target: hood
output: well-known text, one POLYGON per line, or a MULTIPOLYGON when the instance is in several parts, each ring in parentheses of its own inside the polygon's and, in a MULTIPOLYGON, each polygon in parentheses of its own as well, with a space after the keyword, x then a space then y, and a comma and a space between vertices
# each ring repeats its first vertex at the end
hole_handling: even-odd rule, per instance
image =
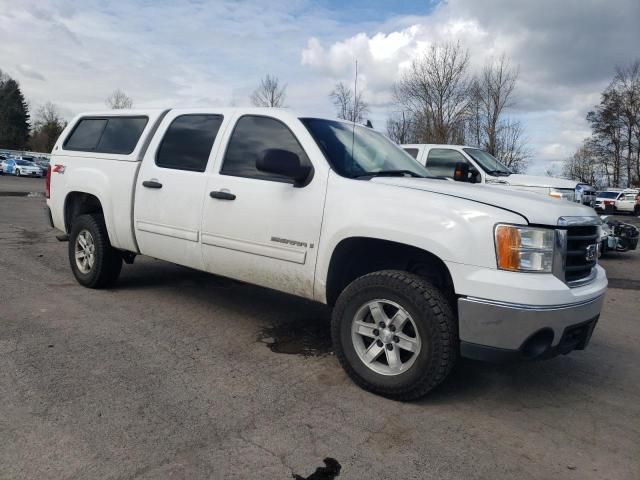
POLYGON ((552 177, 527 175, 521 174, 512 174, 506 177, 491 177, 491 181, 498 184, 503 184, 515 186, 521 186, 544 187, 570 189, 575 189, 578 183, 576 181, 552 177))
MULTIPOLYGON (((597 215, 592 208, 564 200, 557 199, 534 193, 505 189, 496 189, 495 187, 433 179, 390 177, 373 177, 370 182, 404 188, 413 189, 460 198, 493 206, 516 213, 522 216, 531 224, 548 225, 553 226, 557 225, 559 217, 585 216, 596 217, 597 215)), ((428 208, 428 203, 424 205, 428 208)))

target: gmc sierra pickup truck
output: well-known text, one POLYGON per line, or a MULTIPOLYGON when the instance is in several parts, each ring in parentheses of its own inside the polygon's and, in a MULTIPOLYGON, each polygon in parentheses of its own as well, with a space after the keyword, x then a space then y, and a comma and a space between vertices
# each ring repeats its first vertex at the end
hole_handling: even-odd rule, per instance
POLYGON ((361 387, 388 397, 407 400, 423 396, 446 378, 459 356, 492 361, 540 359, 586 347, 599 316, 608 279, 596 260, 600 221, 591 208, 536 195, 435 178, 403 150, 372 129, 340 121, 300 117, 285 109, 209 109, 101 111, 83 114, 71 121, 54 147, 46 186, 51 224, 68 236, 68 258, 77 282, 91 288, 107 287, 117 280, 123 264, 145 255, 332 305, 331 331, 336 355, 351 378, 361 387))

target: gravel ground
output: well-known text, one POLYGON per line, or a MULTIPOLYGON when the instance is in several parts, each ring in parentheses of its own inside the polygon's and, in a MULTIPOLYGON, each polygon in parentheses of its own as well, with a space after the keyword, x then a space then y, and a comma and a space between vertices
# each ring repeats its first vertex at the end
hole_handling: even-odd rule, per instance
POLYGON ((640 251, 613 255, 601 260, 617 288, 609 289, 602 317, 587 350, 544 362, 504 366, 462 361, 446 383, 420 402, 402 404, 367 394, 349 381, 331 353, 328 338, 328 311, 320 305, 147 258, 138 258, 133 266, 126 266, 116 289, 95 292, 76 285, 67 264, 65 243, 57 242, 41 216, 44 199, 3 193, 41 191, 42 180, 0 178, 0 478, 149 479, 170 478, 281 479, 310 476, 329 457, 342 465, 339 478, 354 479, 639 479, 640 471, 640 325, 638 321, 640 251))

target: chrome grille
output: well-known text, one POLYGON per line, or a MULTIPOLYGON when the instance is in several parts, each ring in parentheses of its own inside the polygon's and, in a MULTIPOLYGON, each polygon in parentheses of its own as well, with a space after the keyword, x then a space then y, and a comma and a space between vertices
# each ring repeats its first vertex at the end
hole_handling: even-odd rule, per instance
POLYGON ((594 269, 597 263, 597 245, 599 237, 599 233, 598 226, 592 225, 586 226, 568 226, 567 233, 565 273, 565 281, 571 285, 583 281, 591 276, 594 269))

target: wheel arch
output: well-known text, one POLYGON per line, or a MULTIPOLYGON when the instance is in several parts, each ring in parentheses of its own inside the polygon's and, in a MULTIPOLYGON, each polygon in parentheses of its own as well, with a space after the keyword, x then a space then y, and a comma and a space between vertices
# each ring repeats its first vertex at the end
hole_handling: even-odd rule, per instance
POLYGON ((73 221, 73 219, 80 215, 94 213, 103 215, 106 226, 109 239, 112 245, 117 245, 116 240, 111 223, 111 219, 106 209, 104 204, 98 195, 84 191, 72 190, 65 197, 63 213, 65 232, 70 234, 73 221))
POLYGON ((372 272, 382 270, 401 270, 416 274, 431 281, 436 287, 440 288, 449 301, 451 305, 455 310, 455 289, 451 274, 444 261, 436 255, 428 251, 415 246, 394 241, 369 237, 356 236, 343 239, 337 244, 332 253, 326 278, 326 287, 325 291, 327 304, 333 305, 344 288, 357 278, 372 272))

